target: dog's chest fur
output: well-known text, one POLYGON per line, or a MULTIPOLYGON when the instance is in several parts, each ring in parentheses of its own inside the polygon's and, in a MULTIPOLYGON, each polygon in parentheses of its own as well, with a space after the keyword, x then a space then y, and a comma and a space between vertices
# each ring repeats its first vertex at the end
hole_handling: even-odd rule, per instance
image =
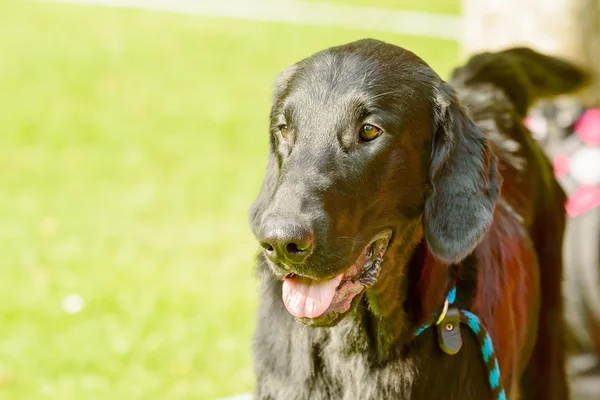
POLYGON ((256 399, 323 400, 335 399, 352 400, 356 399, 373 400, 393 399, 402 400, 421 400, 445 397, 478 400, 486 398, 490 394, 485 369, 475 340, 467 329, 462 329, 464 345, 459 354, 452 356, 445 355, 438 346, 434 327, 406 345, 390 347, 387 360, 377 360, 377 340, 369 328, 372 321, 361 320, 361 313, 357 311, 332 328, 309 328, 294 320, 283 307, 279 298, 277 283, 272 282, 264 285, 255 342, 255 369, 257 376, 256 399))
POLYGON ((256 361, 268 370, 262 369, 265 374, 258 381, 257 399, 342 399, 346 400, 363 399, 367 400, 390 399, 410 399, 416 368, 415 363, 407 359, 394 361, 376 365, 369 358, 369 352, 361 347, 370 341, 364 330, 348 321, 344 321, 334 328, 326 329, 314 329, 305 327, 293 320, 287 332, 280 332, 280 341, 287 335, 290 339, 287 346, 280 342, 262 343, 265 347, 279 350, 261 354, 267 358, 256 361))

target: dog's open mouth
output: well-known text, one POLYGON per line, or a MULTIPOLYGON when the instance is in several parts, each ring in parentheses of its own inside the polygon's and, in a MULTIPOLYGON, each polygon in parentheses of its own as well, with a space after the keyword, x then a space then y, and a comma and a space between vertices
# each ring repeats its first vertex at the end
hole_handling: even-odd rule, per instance
POLYGON ((312 321, 317 320, 327 322, 338 318, 349 310, 354 299, 365 290, 374 284, 379 275, 381 266, 392 232, 388 230, 381 233, 366 247, 353 265, 344 272, 328 280, 320 281, 289 273, 284 279, 282 290, 282 297, 286 308, 293 316, 306 323, 313 324, 312 321))

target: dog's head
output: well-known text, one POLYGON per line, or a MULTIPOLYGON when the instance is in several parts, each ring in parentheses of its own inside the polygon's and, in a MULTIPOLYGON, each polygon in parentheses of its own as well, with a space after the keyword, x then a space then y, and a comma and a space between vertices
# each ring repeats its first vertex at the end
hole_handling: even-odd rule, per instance
MULTIPOLYGON (((453 92, 424 61, 405 49, 375 40, 362 40, 320 52, 284 70, 276 80, 270 122, 270 151, 267 169, 261 190, 250 211, 250 223, 269 267, 277 278, 283 280, 282 295, 286 307, 293 316, 310 325, 332 325, 341 319, 371 285, 376 284, 386 250, 393 245, 413 251, 407 238, 409 231, 425 237, 431 253, 446 263, 458 262, 472 251, 490 224, 499 188, 495 160, 481 132, 459 105, 453 92)), ((382 268, 400 268, 385 264, 382 268)))

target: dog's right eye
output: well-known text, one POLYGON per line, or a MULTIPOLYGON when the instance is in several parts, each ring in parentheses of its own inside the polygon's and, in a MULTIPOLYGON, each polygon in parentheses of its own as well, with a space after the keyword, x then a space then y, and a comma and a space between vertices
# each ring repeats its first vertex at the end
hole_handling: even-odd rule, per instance
POLYGON ((283 138, 287 138, 288 132, 288 128, 286 124, 279 124, 277 128, 283 138))

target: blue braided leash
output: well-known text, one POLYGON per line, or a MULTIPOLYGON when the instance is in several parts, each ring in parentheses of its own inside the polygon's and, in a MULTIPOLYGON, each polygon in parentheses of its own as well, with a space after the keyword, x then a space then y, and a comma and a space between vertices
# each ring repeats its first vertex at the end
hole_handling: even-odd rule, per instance
MULTIPOLYGON (((491 338, 476 315, 464 309, 455 310, 458 314, 460 323, 467 325, 475 335, 478 341, 482 355, 483 360, 486 365, 488 372, 489 385, 495 400, 506 400, 505 391, 501 382, 501 377, 500 370, 497 358, 495 354, 491 338)), ((453 287, 449 292, 446 298, 444 309, 440 315, 434 313, 434 319, 437 318, 437 322, 423 325, 416 331, 415 336, 418 336, 433 325, 442 326, 438 329, 445 329, 444 324, 449 306, 453 305, 456 299, 456 287, 453 287)), ((452 330, 452 324, 447 324, 447 329, 452 330)), ((449 354, 455 354, 455 352, 449 352, 442 347, 442 349, 449 354)), ((455 350, 457 352, 461 345, 455 350)), ((457 326, 459 334, 460 329, 457 326)))

